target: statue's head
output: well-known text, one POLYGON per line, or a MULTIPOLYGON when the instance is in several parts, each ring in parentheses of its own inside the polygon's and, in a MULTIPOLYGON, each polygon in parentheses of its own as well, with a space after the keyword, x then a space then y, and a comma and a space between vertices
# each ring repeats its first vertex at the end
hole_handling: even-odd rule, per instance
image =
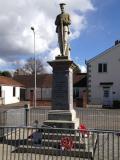
POLYGON ((64 13, 64 5, 67 5, 65 3, 61 3, 60 6, 61 12, 64 13))

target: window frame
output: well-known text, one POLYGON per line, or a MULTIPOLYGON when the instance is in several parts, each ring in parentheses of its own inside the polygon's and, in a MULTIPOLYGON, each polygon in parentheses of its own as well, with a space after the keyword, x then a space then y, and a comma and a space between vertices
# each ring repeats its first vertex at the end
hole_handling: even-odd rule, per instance
POLYGON ((2 96, 2 87, 0 85, 0 99, 2 96))
POLYGON ((107 64, 107 63, 98 63, 98 73, 107 73, 107 67, 108 69, 107 64))
POLYGON ((110 90, 106 89, 104 91, 104 98, 109 98, 110 96, 110 90))
POLYGON ((14 85, 13 90, 13 97, 16 97, 16 87, 14 85))

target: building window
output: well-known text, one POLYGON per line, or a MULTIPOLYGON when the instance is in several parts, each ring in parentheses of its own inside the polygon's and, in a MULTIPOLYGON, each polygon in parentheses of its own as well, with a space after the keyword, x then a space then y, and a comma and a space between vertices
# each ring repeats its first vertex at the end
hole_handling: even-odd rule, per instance
POLYGON ((13 97, 17 96, 16 95, 16 89, 17 88, 13 87, 13 97))
POLYGON ((2 97, 2 90, 0 85, 0 97, 2 97))
POLYGON ((105 63, 99 63, 98 66, 98 72, 103 73, 103 72, 107 72, 107 64, 105 63))

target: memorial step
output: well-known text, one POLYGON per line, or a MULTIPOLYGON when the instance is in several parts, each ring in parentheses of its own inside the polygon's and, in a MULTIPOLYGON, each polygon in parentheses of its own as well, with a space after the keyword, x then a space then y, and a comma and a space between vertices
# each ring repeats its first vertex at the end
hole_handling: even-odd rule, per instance
POLYGON ((96 149, 97 140, 97 136, 98 135, 89 133, 89 136, 86 138, 82 138, 81 140, 81 136, 80 133, 73 134, 69 134, 51 133, 44 132, 43 135, 41 146, 40 144, 34 144, 32 140, 30 140, 26 139, 23 144, 17 145, 13 151, 13 152, 22 153, 31 153, 40 154, 56 156, 61 156, 76 157, 89 159, 93 159, 94 155, 95 147, 96 149), (66 136, 72 138, 73 142, 73 148, 69 150, 62 150, 61 147, 61 138, 66 136), (81 141, 82 140, 84 141, 81 141))
POLYGON ((48 116, 48 120, 59 120, 70 121, 74 121, 74 120, 76 117, 76 111, 74 110, 69 111, 65 110, 51 110, 53 111, 49 111, 48 116))
POLYGON ((40 145, 36 146, 24 146, 26 145, 22 146, 22 145, 18 147, 12 152, 19 153, 29 153, 42 154, 46 155, 61 156, 76 157, 90 159, 92 159, 94 154, 93 149, 94 148, 89 148, 89 150, 83 149, 78 149, 64 150, 51 147, 41 147, 40 145))
POLYGON ((76 118, 76 120, 72 121, 56 120, 48 120, 44 121, 44 123, 43 124, 54 128, 54 127, 58 128, 62 128, 73 129, 78 129, 76 128, 78 125, 79 121, 80 120, 76 118))
POLYGON ((43 135, 43 139, 53 139, 54 137, 54 140, 60 140, 62 136, 63 137, 68 136, 72 138, 73 140, 80 141, 80 137, 81 137, 83 136, 79 134, 81 133, 74 134, 70 133, 71 134, 64 134, 63 132, 59 133, 58 131, 58 134, 56 130, 56 133, 44 133, 43 135))
MULTIPOLYGON (((43 138, 41 145, 38 144, 38 146, 43 146, 48 147, 59 148, 61 141, 62 140, 50 140, 46 139, 44 140, 43 138)), ((77 149, 85 149, 85 143, 79 141, 75 141, 73 140, 74 147, 77 149)), ((31 146, 31 147, 35 145, 33 142, 34 141, 29 140, 27 141, 23 141, 22 143, 22 141, 18 144, 20 145, 24 145, 31 146)), ((15 143, 11 143, 17 146, 19 145, 17 144, 14 142, 15 143)))

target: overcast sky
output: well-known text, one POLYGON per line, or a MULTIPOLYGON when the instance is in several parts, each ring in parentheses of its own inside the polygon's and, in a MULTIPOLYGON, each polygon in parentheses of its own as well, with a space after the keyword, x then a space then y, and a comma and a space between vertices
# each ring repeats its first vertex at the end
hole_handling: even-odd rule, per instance
MULTIPOLYGON (((67 4, 65 7, 66 12, 69 12, 72 20, 71 29, 70 41, 72 49, 71 54, 72 59, 81 66, 82 70, 85 71, 84 63, 85 59, 91 58, 97 54, 104 49, 112 46, 109 46, 114 38, 117 38, 118 32, 111 38, 105 39, 106 44, 97 43, 99 37, 99 42, 103 42, 102 36, 104 37, 110 35, 112 36, 112 32, 115 28, 111 26, 112 30, 107 29, 105 21, 108 18, 112 25, 112 13, 111 17, 107 17, 107 14, 112 12, 117 14, 117 10, 115 11, 112 10, 112 7, 116 8, 120 4, 119 0, 106 0, 105 2, 102 0, 99 3, 98 0, 63 0, 65 1, 57 0, 0 0, 0 70, 4 70, 9 69, 13 70, 18 67, 24 64, 26 60, 33 55, 33 32, 30 30, 31 26, 34 26, 36 34, 36 53, 37 57, 39 57, 45 62, 48 60, 52 60, 55 56, 59 54, 59 51, 57 41, 57 35, 55 32, 55 27, 54 22, 56 17, 60 12, 58 3, 64 2, 67 4), (104 13, 108 11, 105 18, 104 13), (97 46, 92 45, 96 43, 97 46)), ((116 25, 117 21, 114 20, 114 24, 116 25)), ((118 28, 120 28, 119 23, 117 28, 119 32, 118 28)), ((120 37, 120 33, 119 35, 118 39, 120 37)))

